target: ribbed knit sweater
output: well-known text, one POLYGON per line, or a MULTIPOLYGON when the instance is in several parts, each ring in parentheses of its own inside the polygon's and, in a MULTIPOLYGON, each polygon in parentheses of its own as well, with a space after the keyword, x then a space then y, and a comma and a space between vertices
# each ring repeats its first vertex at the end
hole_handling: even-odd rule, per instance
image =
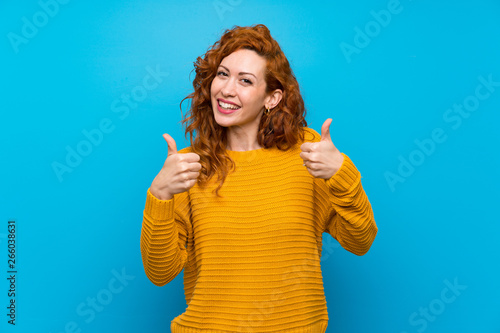
MULTIPOLYGON (((212 193, 217 184, 212 183, 205 187, 194 186, 189 191, 175 195, 171 200, 158 200, 148 189, 140 242, 143 263, 147 277, 156 285, 161 286, 171 281, 184 269, 184 287, 187 309, 171 321, 171 332, 178 333, 279 332, 302 333, 324 333, 329 323, 320 264, 323 232, 329 233, 347 250, 358 255, 365 255, 374 240, 377 230, 370 204, 362 187, 360 173, 346 154, 341 168, 328 180, 313 177, 302 164, 300 143, 284 152, 274 148, 245 151, 228 151, 229 156, 235 161, 236 167, 227 177, 220 191, 221 199, 212 193)), ((304 141, 315 142, 320 140, 320 134, 306 127, 304 141)), ((189 147, 178 152, 183 153, 190 151, 189 147)))

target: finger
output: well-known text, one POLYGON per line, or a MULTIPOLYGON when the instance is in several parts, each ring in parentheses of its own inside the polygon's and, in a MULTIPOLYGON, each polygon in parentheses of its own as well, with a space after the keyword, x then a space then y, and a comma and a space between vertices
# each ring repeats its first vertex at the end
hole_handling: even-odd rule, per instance
POLYGON ((321 165, 319 163, 315 162, 308 161, 304 163, 304 164, 308 170, 315 171, 319 170, 321 169, 321 165))
POLYGON ((322 155, 316 152, 303 152, 298 155, 305 161, 318 162, 319 162, 322 155))
POLYGON ((300 149, 304 152, 311 152, 314 148, 314 146, 312 142, 307 142, 303 143, 300 147, 300 149))
POLYGON ((179 155, 182 155, 182 160, 190 163, 194 162, 198 162, 200 160, 200 156, 198 154, 194 153, 186 153, 182 154, 179 155))
POLYGON ((187 166, 186 171, 189 171, 196 172, 200 171, 202 167, 200 163, 196 162, 192 162, 194 163, 188 163, 187 166))
MULTIPOLYGON (((197 172, 201 170, 202 168, 201 164, 197 162, 195 162, 189 163, 184 161, 180 161, 178 164, 176 171, 176 174, 182 174, 192 172, 197 172)), ((179 154, 177 156, 181 155, 183 154, 179 154)))
POLYGON ((331 141, 330 130, 329 128, 332 122, 332 120, 333 119, 329 118, 323 123, 321 130, 321 141, 327 141, 325 140, 331 141))
POLYGON ((188 172, 187 174, 187 178, 185 178, 191 180, 195 180, 199 177, 200 173, 198 172, 188 172))
POLYGON ((169 156, 173 154, 176 154, 177 152, 176 142, 175 141, 169 134, 165 133, 163 136, 168 145, 168 155, 166 156, 169 156))
POLYGON ((198 180, 196 179, 192 179, 184 181, 184 186, 185 184, 186 189, 190 189, 191 188, 196 184, 198 180))
POLYGON ((311 156, 312 153, 303 151, 299 155, 304 161, 305 162, 309 160, 310 160, 311 156))
POLYGON ((201 164, 196 162, 197 163, 190 163, 190 171, 194 171, 197 172, 201 170, 202 169, 202 165, 201 164))
POLYGON ((196 172, 186 171, 184 172, 183 172, 178 175, 178 180, 182 182, 188 181, 191 180, 196 180, 199 176, 199 172, 196 172))

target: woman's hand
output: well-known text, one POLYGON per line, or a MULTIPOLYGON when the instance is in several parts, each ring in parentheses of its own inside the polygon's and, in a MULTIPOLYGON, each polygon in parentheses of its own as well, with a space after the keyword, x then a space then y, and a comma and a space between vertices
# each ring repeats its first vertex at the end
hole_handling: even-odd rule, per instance
POLYGON ((198 154, 194 153, 190 153, 178 154, 175 140, 168 134, 162 134, 168 145, 168 155, 162 168, 151 184, 150 189, 152 195, 161 200, 168 200, 172 199, 174 194, 185 192, 195 185, 201 169, 200 158, 198 154))
POLYGON ((321 135, 321 140, 318 142, 309 142, 303 143, 300 147, 302 151, 300 154, 308 171, 311 175, 317 178, 329 179, 339 170, 343 162, 344 158, 340 151, 336 148, 331 139, 329 128, 333 119, 329 118, 322 124, 321 135))

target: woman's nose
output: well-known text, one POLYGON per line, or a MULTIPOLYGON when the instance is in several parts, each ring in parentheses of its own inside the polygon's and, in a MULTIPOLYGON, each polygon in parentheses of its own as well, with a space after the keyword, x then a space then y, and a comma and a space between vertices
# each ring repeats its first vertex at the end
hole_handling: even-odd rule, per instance
POLYGON ((230 79, 228 81, 227 79, 221 90, 222 94, 225 96, 234 96, 235 94, 235 84, 234 80, 230 79))

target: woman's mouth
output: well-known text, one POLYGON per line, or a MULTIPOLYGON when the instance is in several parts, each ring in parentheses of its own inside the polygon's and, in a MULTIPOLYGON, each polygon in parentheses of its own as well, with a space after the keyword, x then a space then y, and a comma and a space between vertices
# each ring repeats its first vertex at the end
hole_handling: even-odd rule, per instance
POLYGON ((232 113, 241 108, 241 107, 231 103, 227 103, 220 100, 217 100, 218 104, 218 108, 219 112, 226 114, 228 114, 232 113))

